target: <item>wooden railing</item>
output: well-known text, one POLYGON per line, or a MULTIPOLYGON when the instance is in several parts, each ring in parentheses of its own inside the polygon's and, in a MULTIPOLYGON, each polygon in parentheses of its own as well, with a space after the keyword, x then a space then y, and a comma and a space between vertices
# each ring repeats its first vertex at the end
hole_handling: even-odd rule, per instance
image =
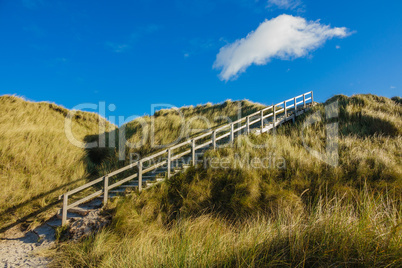
POLYGON ((295 118, 299 110, 304 110, 308 104, 313 104, 313 92, 311 91, 306 93, 265 108, 261 110, 248 115, 235 121, 217 128, 208 130, 207 132, 193 138, 172 146, 154 154, 150 155, 99 178, 70 191, 60 196, 59 199, 63 198, 62 219, 62 226, 67 222, 67 212, 68 210, 99 196, 103 194, 103 204, 105 205, 108 200, 108 194, 110 190, 119 186, 136 178, 138 179, 138 190, 142 191, 142 175, 166 164, 167 164, 167 177, 171 177, 171 162, 186 155, 191 155, 191 161, 192 165, 196 165, 196 150, 212 145, 213 149, 216 149, 218 141, 228 137, 231 144, 234 140, 234 134, 245 128, 245 134, 250 134, 250 126, 260 122, 261 133, 269 130, 264 130, 264 120, 273 116, 274 128, 276 125, 276 119, 279 114, 284 114, 284 118, 288 119, 288 114, 291 110, 293 113, 292 117, 295 118), (93 193, 70 204, 68 204, 69 197, 77 193, 101 183, 103 182, 101 189, 93 193), (117 175, 134 168, 137 167, 137 173, 131 175, 112 184, 109 184, 109 179, 117 175), (165 155, 166 159, 157 163, 150 167, 144 168, 143 164, 148 161, 155 159, 165 155), (196 145, 199 140, 207 140, 206 142, 196 145), (175 155, 174 150, 183 149, 175 155), (273 111, 268 114, 263 113, 269 110, 273 111), (190 149, 185 149, 190 145, 190 149), (239 127, 235 128, 236 124, 239 127))

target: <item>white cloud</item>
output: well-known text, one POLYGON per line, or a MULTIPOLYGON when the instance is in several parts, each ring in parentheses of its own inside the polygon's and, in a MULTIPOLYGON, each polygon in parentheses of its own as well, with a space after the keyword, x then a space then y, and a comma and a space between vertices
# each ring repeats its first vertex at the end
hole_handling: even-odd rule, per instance
POLYGON ((238 40, 221 48, 212 67, 221 70, 220 76, 221 80, 228 80, 235 77, 246 70, 251 64, 262 65, 267 64, 272 58, 289 59, 302 57, 308 54, 308 52, 318 48, 327 40, 336 37, 342 38, 347 36, 351 33, 344 27, 336 27, 332 28, 328 25, 319 24, 319 21, 307 21, 303 18, 284 14, 270 20, 265 20, 256 30, 251 32, 244 38, 238 40))
POLYGON ((397 87, 393 86, 390 86, 391 89, 395 89, 397 87))
POLYGON ((268 5, 266 6, 270 7, 275 6, 281 9, 292 9, 290 10, 296 9, 296 8, 301 6, 302 3, 301 0, 268 0, 268 5))
POLYGON ((337 44, 335 48, 337 49, 339 49, 342 48, 338 45, 337 44))

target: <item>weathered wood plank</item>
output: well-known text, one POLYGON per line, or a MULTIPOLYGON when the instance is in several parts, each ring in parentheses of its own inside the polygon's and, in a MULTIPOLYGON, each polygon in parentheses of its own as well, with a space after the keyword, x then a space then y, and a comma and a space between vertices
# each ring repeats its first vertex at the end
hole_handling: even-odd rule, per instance
POLYGON ((206 141, 208 142, 199 145, 194 148, 197 150, 203 148, 213 143, 211 142, 213 141, 206 141))
POLYGON ((227 133, 226 133, 216 138, 217 141, 222 139, 230 135, 230 132, 229 132, 227 133))
POLYGON ((71 208, 75 207, 92 199, 102 194, 103 192, 103 190, 100 190, 90 195, 75 202, 67 206, 67 210, 71 208))
POLYGON ((179 154, 175 155, 172 157, 172 161, 180 158, 183 156, 191 153, 191 149, 187 150, 179 154))
POLYGON ((135 179, 138 175, 137 173, 135 174, 134 174, 128 177, 113 184, 109 186, 109 190, 111 190, 131 180, 135 179))
POLYGON ((71 195, 75 193, 79 192, 96 184, 103 181, 103 177, 101 177, 88 183, 76 188, 76 189, 71 190, 64 195, 71 195))
POLYGON ((153 166, 143 170, 143 174, 144 174, 157 168, 166 164, 167 162, 165 159, 164 161, 160 161, 162 162, 156 164, 153 166))

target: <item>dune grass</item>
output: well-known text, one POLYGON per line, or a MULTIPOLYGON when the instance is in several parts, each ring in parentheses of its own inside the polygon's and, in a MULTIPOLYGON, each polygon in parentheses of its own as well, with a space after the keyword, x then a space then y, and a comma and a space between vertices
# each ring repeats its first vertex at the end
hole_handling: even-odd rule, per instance
MULTIPOLYGON (((241 101, 234 101, 228 100, 219 104, 210 104, 184 107, 177 109, 158 110, 153 116, 144 116, 130 122, 111 132, 105 134, 106 147, 110 147, 115 148, 116 153, 105 156, 105 149, 94 148, 88 152, 96 158, 101 159, 97 169, 99 174, 106 174, 132 162, 130 156, 144 157, 160 150, 164 146, 186 140, 195 135, 205 130, 229 123, 263 108, 263 105, 245 100, 241 101), (119 148, 123 147, 124 155, 123 160, 119 160, 119 148), (109 136, 114 136, 114 143, 109 142, 109 136), (125 139, 121 139, 123 143, 119 142, 119 138, 122 134, 123 132, 125 139)), ((94 141, 100 138, 95 134, 90 141, 94 141)))
POLYGON ((61 247, 62 254, 57 256, 55 262, 64 267, 262 267, 332 267, 399 267, 402 261, 402 240, 400 234, 401 224, 396 221, 400 219, 401 211, 394 203, 387 201, 386 197, 378 199, 371 198, 371 193, 362 191, 361 195, 347 201, 340 197, 333 198, 327 201, 321 200, 315 205, 297 213, 290 210, 284 210, 279 207, 275 210, 275 216, 259 215, 232 223, 215 215, 209 214, 187 218, 176 222, 169 227, 153 222, 142 221, 142 217, 134 217, 131 222, 119 221, 130 208, 128 204, 130 200, 123 201, 117 210, 113 226, 76 244, 68 244, 61 247))
MULTIPOLYGON (((32 213, 40 212, 27 218, 25 222, 40 221, 50 215, 54 215, 55 210, 45 210, 48 206, 54 204, 60 194, 85 182, 95 168, 95 164, 89 158, 85 149, 79 148, 72 145, 65 135, 64 128, 65 120, 68 110, 54 104, 44 102, 38 103, 26 101, 16 96, 0 96, 0 103, 2 114, 0 121, 0 228, 5 226, 32 213)), ((99 135, 99 116, 93 113, 83 112, 77 112, 72 121, 72 132, 77 140, 84 141, 88 135, 99 135)), ((114 126, 102 119, 110 128, 114 126)))
MULTIPOLYGON (((119 129, 97 115, 93 113, 77 111, 72 121, 72 132, 76 140, 83 142, 98 142, 101 134, 105 136, 106 148, 95 147, 86 149, 75 147, 67 138, 65 132, 65 119, 70 110, 50 103, 42 102, 38 103, 26 101, 16 96, 0 96, 0 103, 4 112, 0 118, 0 188, 0 229, 18 221, 32 227, 55 213, 54 206, 59 195, 82 184, 91 179, 111 171, 130 162, 130 153, 135 152, 143 156, 158 150, 151 146, 150 132, 151 116, 146 116, 128 123, 123 127, 119 129), (119 136, 119 131, 124 131, 128 143, 136 145, 127 148, 126 156, 124 161, 118 160, 119 136), (106 127, 107 133, 99 133, 99 119, 106 127), (113 133, 116 137, 113 145, 109 145, 109 137, 113 133), (148 138, 140 142, 143 132, 148 138), (146 122, 147 126, 143 128, 141 122, 146 122)), ((246 101, 233 102, 229 100, 216 106, 211 104, 185 107, 175 111, 171 110, 160 110, 153 116, 155 131, 155 136, 154 144, 163 145, 178 139, 182 140, 205 129, 227 122, 227 118, 218 118, 223 115, 229 116, 229 120, 234 120, 238 114, 240 106, 242 113, 250 113, 263 106, 246 101)))
POLYGON ((369 95, 357 95, 352 97, 336 96, 329 101, 339 101, 339 166, 333 167, 314 158, 303 146, 303 142, 315 150, 320 150, 325 144, 326 122, 325 116, 314 113, 325 109, 323 105, 317 105, 310 113, 299 118, 295 125, 287 124, 278 129, 276 135, 238 136, 234 146, 208 152, 204 159, 212 159, 225 162, 225 167, 215 168, 208 164, 200 164, 146 191, 116 201, 109 206, 114 216, 111 225, 100 232, 75 243, 61 244, 53 264, 69 267, 232 267, 236 266, 247 267, 273 266, 288 267, 400 267, 402 263, 402 218, 401 124, 402 106, 390 99, 369 95), (256 157, 260 159, 269 156, 279 160, 280 165, 258 168, 246 164, 256 157), (303 130, 303 119, 313 114, 321 117, 322 121, 303 130), (266 144, 265 148, 256 149, 251 144, 266 144))

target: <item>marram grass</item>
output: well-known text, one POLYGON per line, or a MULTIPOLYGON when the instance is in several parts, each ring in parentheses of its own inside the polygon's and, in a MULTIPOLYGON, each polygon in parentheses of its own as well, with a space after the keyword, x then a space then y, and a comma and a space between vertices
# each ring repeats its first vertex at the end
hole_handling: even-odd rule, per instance
POLYGON ((326 202, 322 201, 305 211, 296 213, 278 208, 274 217, 259 215, 232 223, 222 218, 209 214, 183 219, 168 227, 154 222, 143 222, 139 219, 130 223, 137 226, 133 229, 118 228, 119 222, 114 220, 114 225, 78 243, 62 245, 54 264, 66 267, 262 267, 331 267, 400 267, 402 262, 401 211, 396 204, 385 199, 375 199, 367 192, 363 192, 356 200, 344 202, 341 197, 332 198, 326 202))
MULTIPOLYGON (((71 144, 65 134, 64 128, 65 120, 68 110, 54 104, 44 102, 38 103, 30 102, 14 96, 0 96, 1 113, 0 121, 0 228, 12 224, 17 220, 34 213, 32 217, 25 218, 29 221, 42 221, 47 217, 55 214, 56 208, 45 209, 54 203, 59 195, 86 182, 95 165, 89 158, 86 151, 71 144)), ((72 120, 72 132, 77 140, 84 141, 87 136, 99 134, 99 120, 104 120, 94 113, 78 112, 72 120)), ((104 122, 109 129, 114 127, 108 123, 104 122)))
MULTIPOLYGON (((112 224, 100 232, 77 242, 60 244, 53 265, 71 267, 402 267, 402 221, 401 124, 402 107, 396 101, 371 95, 357 95, 352 97, 336 96, 327 102, 339 101, 339 166, 332 167, 314 158, 303 146, 302 134, 306 144, 317 151, 325 145, 325 124, 316 124, 302 131, 302 123, 305 117, 300 117, 296 125, 285 125, 278 129, 276 136, 268 135, 244 137, 238 137, 233 148, 226 148, 208 152, 207 157, 234 160, 236 156, 263 157, 271 153, 285 160, 286 168, 253 169, 248 166, 235 166, 231 160, 228 168, 215 168, 199 166, 190 169, 149 190, 118 200, 109 206, 113 214, 112 224), (267 148, 256 150, 245 140, 267 144, 267 148)), ((324 110, 324 105, 317 105, 310 114, 324 110)), ((132 136, 138 135, 133 131, 132 136)))

